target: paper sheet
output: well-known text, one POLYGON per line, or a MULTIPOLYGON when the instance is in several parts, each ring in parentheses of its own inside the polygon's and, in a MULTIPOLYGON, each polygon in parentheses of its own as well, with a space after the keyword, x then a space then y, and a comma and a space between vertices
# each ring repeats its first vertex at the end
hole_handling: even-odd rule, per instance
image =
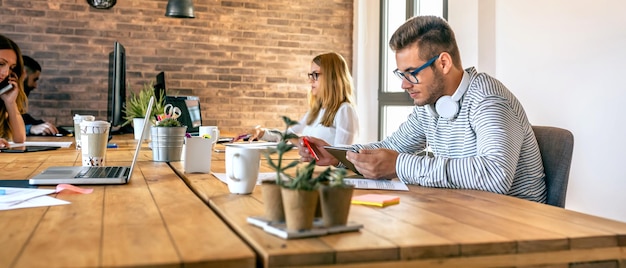
MULTIPOLYGON (((396 180, 382 180, 366 179, 348 178, 344 178, 345 182, 348 184, 355 185, 355 188, 360 189, 369 189, 390 190, 409 191, 408 187, 403 182, 396 180)), ((269 173, 260 173, 257 181, 257 185, 260 185, 262 180, 273 180, 275 177, 275 173, 271 172, 269 173)), ((216 173, 211 173, 221 181, 227 184, 229 179, 225 173, 216 173)))
POLYGON ((27 141, 23 143, 14 143, 10 142, 10 146, 11 148, 15 147, 24 146, 54 146, 64 148, 69 148, 72 144, 74 142, 68 141, 70 142, 61 142, 41 141, 42 142, 34 141, 27 141))
POLYGON ((70 202, 65 201, 48 196, 46 195, 57 192, 55 189, 42 189, 24 188, 4 187, 0 187, 0 190, 5 191, 0 197, 0 210, 7 210, 21 208, 33 207, 48 206, 66 204, 70 204, 70 202))
POLYGON ((400 181, 396 180, 385 180, 367 179, 349 178, 345 178, 344 181, 348 184, 355 185, 355 188, 360 189, 371 189, 390 190, 409 191, 407 185, 400 181))

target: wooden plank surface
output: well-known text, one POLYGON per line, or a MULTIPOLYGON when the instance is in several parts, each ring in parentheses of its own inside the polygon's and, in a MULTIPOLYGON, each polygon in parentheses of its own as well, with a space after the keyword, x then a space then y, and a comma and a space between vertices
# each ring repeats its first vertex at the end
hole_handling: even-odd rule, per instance
MULTIPOLYGON (((254 251, 245 243, 199 198, 187 186, 165 162, 152 162, 151 152, 145 143, 131 181, 125 185, 100 186, 96 185, 83 187, 95 189, 92 194, 78 194, 65 191, 52 196, 72 202, 68 205, 0 211, 0 241, 4 246, 0 253, 0 267, 201 267, 205 266, 220 267, 254 267, 256 260, 254 251)), ((0 173, 0 179, 26 179, 47 167, 58 165, 80 165, 80 151, 71 148, 45 152, 0 155, 0 164, 7 172, 0 173)), ((132 138, 119 137, 119 148, 107 150, 107 165, 130 165, 136 144, 132 138)))
MULTIPOLYGON (((262 215, 263 210, 260 187, 256 187, 250 196, 230 194, 226 184, 218 180, 211 174, 184 174, 182 162, 169 163, 201 198, 205 200, 242 237, 255 249, 265 267, 289 267, 293 266, 314 267, 396 267, 543 266, 576 264, 581 265, 609 262, 620 264, 626 259, 626 223, 601 218, 572 211, 502 195, 479 191, 428 188, 417 186, 409 186, 410 191, 356 190, 354 194, 375 193, 398 195, 401 200, 400 204, 383 208, 353 205, 348 220, 364 224, 364 228, 359 231, 313 238, 286 240, 269 234, 245 221, 248 216, 262 215)), ((224 173, 224 153, 213 153, 211 171, 224 173)), ((261 172, 271 172, 263 159, 261 172)))

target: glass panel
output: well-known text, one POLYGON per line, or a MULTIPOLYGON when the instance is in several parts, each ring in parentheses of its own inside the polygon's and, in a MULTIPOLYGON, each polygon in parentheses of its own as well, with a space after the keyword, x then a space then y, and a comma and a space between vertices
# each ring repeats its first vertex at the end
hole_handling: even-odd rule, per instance
POLYGON ((396 131, 401 123, 405 122, 408 116, 413 110, 414 106, 410 105, 411 106, 384 106, 383 109, 382 138, 384 138, 396 131))
POLYGON ((419 15, 433 15, 443 17, 443 9, 444 5, 443 0, 420 0, 419 3, 419 9, 418 11, 419 15))
POLYGON ((406 20, 407 7, 405 1, 387 1, 387 19, 385 35, 383 40, 386 40, 382 44, 386 60, 384 68, 384 75, 388 78, 380 81, 387 81, 387 84, 383 88, 383 92, 403 92, 400 86, 402 81, 398 79, 391 72, 396 69, 395 57, 393 51, 389 48, 388 43, 391 36, 399 26, 401 26, 406 20))
POLYGON ((447 0, 383 0, 381 7, 381 35, 380 52, 381 56, 380 69, 380 90, 378 98, 379 118, 379 139, 383 139, 395 131, 401 123, 405 121, 407 117, 413 109, 413 101, 404 91, 401 87, 401 80, 394 76, 392 71, 396 69, 395 55, 388 45, 389 39, 396 29, 405 22, 407 17, 411 17, 417 15, 433 15, 447 18, 447 0))

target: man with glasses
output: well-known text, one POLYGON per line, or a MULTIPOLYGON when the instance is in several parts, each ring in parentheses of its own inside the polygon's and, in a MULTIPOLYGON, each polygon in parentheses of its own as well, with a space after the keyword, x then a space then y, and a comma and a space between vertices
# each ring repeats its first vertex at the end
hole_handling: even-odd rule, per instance
MULTIPOLYGON (((460 55, 452 29, 443 19, 433 16, 419 16, 410 19, 397 29, 389 43, 395 54, 397 68, 394 72, 402 81, 402 87, 410 96, 416 105, 413 111, 397 131, 380 142, 351 145, 352 152, 347 152, 347 159, 367 178, 398 178, 406 183, 432 187, 481 190, 504 194, 542 203, 546 203, 546 190, 542 160, 533 131, 522 106, 513 94, 499 81, 484 73, 479 73, 473 68, 463 69, 460 55), (424 150, 428 150, 429 154, 423 154, 424 150)), ((338 161, 323 149, 324 143, 314 139, 308 139, 318 150, 318 165, 339 165, 338 161)), ((312 161, 307 148, 300 146, 300 155, 303 161, 312 161)))

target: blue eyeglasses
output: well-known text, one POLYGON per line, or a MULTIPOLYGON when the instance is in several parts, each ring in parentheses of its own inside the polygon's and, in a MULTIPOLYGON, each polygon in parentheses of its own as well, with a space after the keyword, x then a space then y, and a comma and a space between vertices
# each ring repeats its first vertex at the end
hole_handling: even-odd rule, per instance
POLYGON ((429 60, 424 64, 416 69, 410 72, 401 72, 401 71, 397 69, 393 71, 394 74, 401 79, 405 79, 409 82, 413 84, 418 84, 419 82, 416 76, 420 71, 428 67, 433 64, 435 60, 439 59, 439 55, 437 55, 429 60))

